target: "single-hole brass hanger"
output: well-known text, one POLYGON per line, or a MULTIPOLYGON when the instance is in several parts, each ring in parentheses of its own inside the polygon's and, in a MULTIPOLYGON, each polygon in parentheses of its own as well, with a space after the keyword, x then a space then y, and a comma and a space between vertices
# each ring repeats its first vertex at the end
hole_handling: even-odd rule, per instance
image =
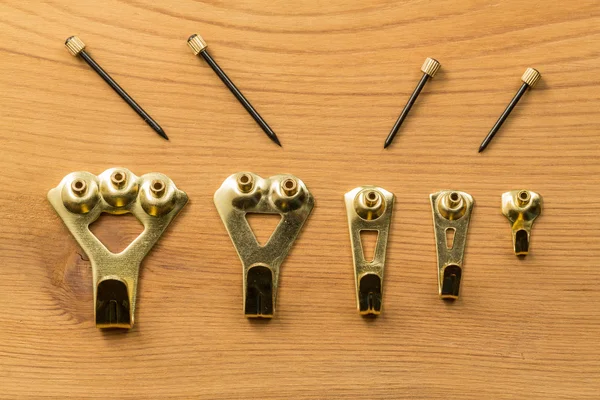
POLYGON ((357 305, 358 310, 361 315, 379 315, 382 307, 382 289, 387 243, 394 202, 394 195, 382 188, 374 186, 360 186, 345 194, 345 202, 348 220, 353 257, 357 305), (372 231, 377 232, 377 240, 373 258, 370 260, 365 257, 364 246, 361 240, 361 232, 372 231))
POLYGON ((431 202, 438 263, 438 291, 441 299, 458 299, 462 274, 462 267, 469 223, 474 203, 472 196, 465 192, 448 190, 444 190, 430 195, 431 202))
POLYGON ((110 169, 97 176, 85 171, 74 172, 66 176, 57 187, 48 191, 48 199, 90 260, 93 273, 93 286, 96 326, 100 328, 131 328, 134 323, 134 315, 140 263, 188 200, 186 193, 177 189, 174 183, 165 175, 158 173, 151 173, 138 177, 128 170, 120 167, 110 169), (111 252, 104 245, 89 229, 90 224, 97 220, 103 212, 118 215, 132 213, 144 226, 144 231, 124 250, 117 254, 111 252))
POLYGON ((543 203, 542 196, 535 192, 526 190, 514 190, 502 194, 502 212, 510 222, 511 226, 514 253, 518 256, 523 256, 528 254, 530 241, 531 230, 534 220, 541 214, 543 203))
POLYGON ((240 172, 227 178, 215 193, 214 200, 217 209, 242 263, 243 271, 243 304, 246 317, 272 318, 275 310, 280 267, 292 246, 301 229, 311 212, 314 204, 314 199, 303 182, 293 175, 277 175, 266 179, 249 172, 240 172), (246 213, 279 214, 282 218, 266 244, 261 246, 255 236, 246 218, 246 213))

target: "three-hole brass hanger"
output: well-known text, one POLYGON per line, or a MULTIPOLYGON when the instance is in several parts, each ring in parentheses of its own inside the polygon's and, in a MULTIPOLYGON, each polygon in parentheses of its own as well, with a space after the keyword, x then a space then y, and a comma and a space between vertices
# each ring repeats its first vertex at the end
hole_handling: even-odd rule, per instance
POLYGON ((100 328, 131 328, 134 324, 136 297, 140 264, 174 218, 188 201, 186 193, 178 189, 168 176, 158 173, 151 173, 138 177, 124 167, 110 169, 97 176, 85 171, 75 172, 67 175, 57 186, 48 192, 48 199, 69 230, 90 260, 93 273, 93 286, 94 310, 96 326, 100 328), (89 226, 100 217, 102 213, 121 215, 131 212, 144 226, 144 231, 125 249, 117 254, 109 251, 99 239, 90 231, 89 226))

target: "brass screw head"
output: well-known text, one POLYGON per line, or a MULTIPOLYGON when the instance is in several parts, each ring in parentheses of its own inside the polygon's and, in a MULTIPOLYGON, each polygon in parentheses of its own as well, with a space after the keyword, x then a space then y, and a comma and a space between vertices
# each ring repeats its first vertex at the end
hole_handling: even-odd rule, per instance
POLYGON ((163 181, 159 180, 155 180, 151 182, 150 189, 154 197, 159 198, 163 196, 165 192, 166 188, 165 184, 163 181))
POLYGON ((82 197, 87 191, 87 186, 86 182, 82 179, 76 179, 72 181, 71 186, 73 193, 79 197, 82 197))
POLYGON ((202 37, 197 34, 194 34, 189 37, 187 42, 189 47, 191 48, 195 55, 197 55, 201 52, 205 50, 207 46, 206 42, 202 39, 202 37))
POLYGON ((432 78, 433 78, 438 71, 440 69, 441 65, 437 60, 431 58, 427 58, 421 68, 422 72, 428 75, 432 78))
POLYGON ((66 47, 73 56, 77 56, 85 47, 85 44, 76 36, 72 36, 68 38, 67 38, 65 42, 66 47))
POLYGON ((522 76, 521 78, 523 82, 527 84, 530 88, 533 88, 541 78, 541 75, 536 69, 532 68, 527 68, 525 72, 522 76))

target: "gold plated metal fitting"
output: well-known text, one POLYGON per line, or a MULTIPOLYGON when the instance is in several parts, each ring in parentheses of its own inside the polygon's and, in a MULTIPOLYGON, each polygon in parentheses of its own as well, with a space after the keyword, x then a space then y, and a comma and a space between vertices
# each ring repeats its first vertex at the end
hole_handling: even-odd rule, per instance
POLYGON ((346 193, 344 197, 348 220, 353 257, 357 305, 358 310, 361 315, 377 315, 381 313, 382 303, 382 286, 388 237, 395 196, 382 188, 374 186, 360 186, 346 193), (360 236, 362 231, 372 231, 377 232, 377 239, 373 260, 366 260, 360 236))
POLYGON ((187 42, 189 47, 190 47, 195 55, 197 55, 201 52, 205 50, 207 48, 207 44, 200 35, 196 34, 194 34, 189 37, 187 42))
POLYGON ((530 88, 533 88, 541 78, 541 74, 535 69, 530 67, 529 66, 524 73, 521 78, 523 82, 527 84, 530 88))
POLYGON ((85 44, 76 36, 72 36, 68 38, 67 38, 65 42, 66 47, 73 56, 77 56, 85 47, 85 44))
POLYGON ((431 202, 438 263, 438 292, 441 299, 458 299, 462 274, 462 266, 469 222, 474 203, 472 196, 465 192, 448 190, 444 190, 430 195, 431 202))
POLYGON ((427 58, 421 68, 421 71, 431 77, 434 77, 435 75, 439 70, 441 66, 441 64, 436 60, 431 58, 427 58))
POLYGON ((214 202, 242 263, 243 277, 243 306, 246 317, 272 318, 275 310, 280 268, 283 262, 314 206, 314 199, 303 182, 293 175, 276 175, 266 179, 249 172, 241 172, 229 176, 215 193, 214 202), (246 213, 278 214, 282 217, 267 243, 261 247, 246 218, 246 213))
POLYGON ((543 204, 542 196, 535 192, 526 190, 514 190, 502 194, 502 214, 507 217, 511 224, 513 247, 516 256, 527 255, 529 251, 531 229, 534 221, 541 213, 543 204))
POLYGON ((97 176, 85 171, 74 172, 66 176, 57 187, 48 191, 48 199, 69 230, 91 261, 93 276, 95 321, 98 328, 133 328, 139 269, 141 262, 174 218, 188 201, 186 193, 178 189, 168 177, 159 173, 151 173, 138 177, 126 168, 119 167, 110 169, 97 176), (88 227, 103 213, 119 215, 127 213, 133 214, 144 226, 144 231, 124 250, 117 254, 110 252, 88 227))

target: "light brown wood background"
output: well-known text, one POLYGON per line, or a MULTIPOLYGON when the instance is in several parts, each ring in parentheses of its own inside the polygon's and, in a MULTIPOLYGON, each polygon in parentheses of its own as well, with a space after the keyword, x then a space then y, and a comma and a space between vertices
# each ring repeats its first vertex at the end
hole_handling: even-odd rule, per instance
MULTIPOLYGON (((600 159, 600 4, 596 1, 253 1, 8 1, 0 3, 0 155, 0 398, 242 399, 597 399, 600 394, 600 159), (112 166, 125 166, 139 175, 156 170, 170 176, 192 199, 142 265, 136 325, 130 332, 102 332, 94 327, 90 263, 46 200, 46 193, 71 171, 85 170, 98 174, 112 166), (303 179, 316 199, 316 208, 283 266, 276 316, 271 322, 248 321, 242 314, 241 265, 212 202, 213 193, 229 174, 248 169, 265 177, 287 171, 303 179), (397 194, 386 268, 383 314, 375 320, 364 320, 356 312, 351 253, 342 194, 361 184, 377 184, 397 194), (462 189, 475 197, 460 300, 448 305, 437 298, 435 249, 428 194, 444 188, 462 189), (500 213, 500 194, 519 187, 541 192, 546 206, 532 233, 532 253, 522 261, 513 255, 508 221, 500 213), (186 38, 194 32, 202 34, 215 58, 279 135, 284 148, 273 145, 208 67, 187 48, 186 38), (92 56, 163 126, 172 141, 161 140, 82 60, 72 57, 62 44, 73 33, 84 39, 92 56), (530 65, 544 74, 539 86, 527 94, 486 152, 477 154, 478 145, 519 86, 521 73, 530 65), (421 75, 420 66, 428 55, 441 61, 441 71, 426 87, 391 148, 383 150, 384 139, 421 75)), ((132 219, 105 218, 93 228, 109 245, 133 238, 139 229, 132 219)))

